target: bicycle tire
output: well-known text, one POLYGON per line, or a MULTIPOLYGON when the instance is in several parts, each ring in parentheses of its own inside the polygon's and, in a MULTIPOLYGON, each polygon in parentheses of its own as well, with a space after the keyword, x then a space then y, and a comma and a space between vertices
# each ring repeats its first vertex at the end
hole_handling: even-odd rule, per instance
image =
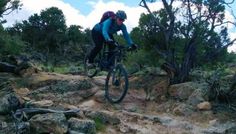
POLYGON ((91 78, 93 78, 95 76, 97 76, 95 75, 99 72, 98 71, 96 64, 94 67, 88 67, 87 65, 88 59, 88 55, 86 55, 84 59, 84 71, 85 75, 91 78))
POLYGON ((110 69, 110 71, 108 73, 105 84, 105 97, 109 102, 113 103, 117 103, 121 102, 124 98, 128 90, 128 87, 129 85, 127 72, 123 66, 122 64, 118 64, 112 69, 110 69), (117 80, 116 75, 117 74, 119 74, 119 81, 117 80), (121 77, 123 78, 121 82, 121 77), (123 84, 124 84, 124 86, 120 85, 123 84), (119 90, 117 89, 118 87, 119 89, 119 90), (113 92, 114 90, 114 94, 113 92), (123 87, 120 87, 121 86, 123 87))

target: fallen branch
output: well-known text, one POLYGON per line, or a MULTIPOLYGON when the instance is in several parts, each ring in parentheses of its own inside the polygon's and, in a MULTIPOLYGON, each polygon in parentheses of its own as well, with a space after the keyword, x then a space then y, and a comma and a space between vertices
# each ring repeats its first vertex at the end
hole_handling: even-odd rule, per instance
POLYGON ((76 114, 81 110, 77 109, 73 109, 65 111, 55 110, 51 109, 39 108, 24 108, 20 109, 17 109, 13 116, 18 120, 20 119, 21 120, 24 118, 29 119, 29 117, 31 117, 37 114, 53 113, 62 113, 66 115, 64 116, 76 116, 76 114))
POLYGON ((5 62, 0 62, 0 72, 6 72, 15 73, 16 66, 5 62))

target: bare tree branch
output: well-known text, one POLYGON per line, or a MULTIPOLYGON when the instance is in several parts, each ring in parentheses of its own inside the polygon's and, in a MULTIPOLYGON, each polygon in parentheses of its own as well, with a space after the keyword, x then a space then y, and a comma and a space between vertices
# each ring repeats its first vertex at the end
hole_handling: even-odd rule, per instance
POLYGON ((7 1, 3 1, 5 2, 1 4, 4 6, 0 9, 0 16, 3 15, 8 15, 15 10, 20 9, 21 9, 22 4, 20 4, 20 0, 5 0, 7 1))
POLYGON ((163 33, 165 37, 166 41, 165 42, 167 43, 168 36, 166 32, 166 27, 160 23, 160 20, 156 17, 155 16, 151 11, 148 6, 146 2, 146 0, 141 0, 140 4, 138 4, 142 7, 146 8, 148 12, 152 17, 155 23, 160 27, 161 31, 163 31, 163 33))
POLYGON ((174 27, 175 17, 173 12, 172 9, 173 0, 171 0, 171 2, 169 6, 166 0, 162 0, 163 4, 165 9, 168 14, 170 21, 169 27, 166 32, 167 32, 166 37, 166 44, 168 49, 170 45, 169 46, 169 41, 173 36, 174 32, 172 31, 174 31, 174 27))
POLYGON ((13 12, 13 9, 12 8, 13 6, 9 7, 4 10, 3 10, 3 15, 9 15, 10 13, 13 12), (8 13, 7 11, 9 11, 8 13), (5 13, 6 11, 7 13, 5 13), (10 9, 11 9, 11 10, 10 9), (10 11, 9 10, 10 10, 10 11))
POLYGON ((222 26, 224 24, 231 24, 236 26, 236 22, 226 21, 224 22, 222 22, 218 24, 214 25, 214 27, 222 26))
POLYGON ((141 0, 141 2, 139 4, 140 6, 146 8, 148 12, 153 18, 153 19, 157 25, 161 27, 161 29, 165 29, 165 27, 160 23, 158 18, 156 18, 154 14, 152 12, 148 6, 146 2, 146 0, 141 0))
POLYGON ((233 14, 233 10, 231 10, 232 15, 234 18, 235 20, 236 18, 236 17, 234 13, 233 14))
POLYGON ((234 24, 236 27, 236 16, 233 11, 232 9, 231 12, 231 13, 235 20, 234 24))
POLYGON ((230 5, 234 3, 234 0, 233 0, 229 2, 222 1, 222 3, 226 5, 231 8, 231 6, 230 5))
MULTIPOLYGON (((206 50, 201 58, 212 60, 213 59, 229 46, 235 43, 236 39, 234 39, 228 43, 224 40, 220 39, 225 37, 224 36, 218 35, 215 30, 217 26, 221 26, 225 24, 235 24, 234 22, 224 21, 223 16, 224 10, 222 3, 212 3, 210 2, 206 4, 198 1, 182 0, 183 4, 182 5, 186 12, 180 17, 184 17, 184 20, 175 23, 176 18, 175 14, 178 9, 177 7, 176 12, 172 5, 174 2, 174 0, 161 0, 163 4, 164 8, 164 16, 157 17, 152 13, 147 4, 145 0, 140 1, 140 6, 146 8, 150 15, 152 15, 156 25, 149 23, 145 25, 151 24, 150 29, 156 31, 155 27, 159 27, 158 32, 165 37, 161 37, 161 42, 156 43, 154 48, 158 54, 164 57, 167 66, 165 69, 170 72, 173 72, 173 76, 171 79, 171 84, 185 82, 188 78, 190 70, 197 64, 196 59, 197 58, 198 47, 207 47, 203 49, 205 50, 209 47, 213 47, 209 50, 206 50), (180 43, 181 46, 184 46, 184 52, 182 57, 178 57, 177 54, 179 53, 177 49, 175 49, 176 45, 173 40, 178 38, 178 37, 182 39, 180 43), (219 7, 219 11, 213 8, 214 4, 219 7), (164 23, 161 23, 162 20, 158 20, 163 17, 164 23), (208 40, 213 42, 207 42, 208 40), (206 8, 205 6, 210 6, 206 8), (175 34, 177 37, 175 39, 175 34), (206 56, 203 55, 206 54, 206 56)), ((224 3, 229 5, 231 3, 224 3)))

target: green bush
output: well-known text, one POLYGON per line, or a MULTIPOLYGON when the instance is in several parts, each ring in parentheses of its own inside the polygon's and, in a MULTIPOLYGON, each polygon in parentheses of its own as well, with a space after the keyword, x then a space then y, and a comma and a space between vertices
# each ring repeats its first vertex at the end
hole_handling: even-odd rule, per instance
POLYGON ((69 73, 79 73, 83 72, 83 66, 81 65, 77 65, 74 63, 70 63, 68 62, 67 64, 55 66, 51 64, 43 65, 44 64, 39 64, 38 67, 43 69, 41 70, 47 72, 52 72, 64 74, 69 73))
POLYGON ((141 49, 136 52, 127 53, 125 61, 125 64, 128 70, 128 71, 132 73, 133 72, 139 71, 144 68, 148 66, 160 66, 161 62, 162 62, 158 56, 154 56, 154 52, 148 52, 142 49, 141 49))
POLYGON ((96 129, 97 131, 104 132, 106 128, 105 124, 104 124, 100 118, 95 118, 94 121, 95 121, 96 129))
POLYGON ((23 42, 18 38, 20 37, 15 36, 11 36, 4 32, 2 28, 0 28, 0 54, 3 55, 17 55, 23 52, 25 46, 23 42))

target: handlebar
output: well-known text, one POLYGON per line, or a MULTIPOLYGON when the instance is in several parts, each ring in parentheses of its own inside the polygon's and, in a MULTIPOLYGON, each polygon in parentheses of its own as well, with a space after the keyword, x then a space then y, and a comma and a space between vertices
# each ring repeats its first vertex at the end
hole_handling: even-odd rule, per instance
POLYGON ((123 45, 121 45, 116 41, 111 42, 113 43, 109 42, 106 42, 107 45, 114 45, 116 48, 128 51, 133 51, 137 49, 138 48, 136 44, 134 48, 133 46, 131 47, 127 47, 123 45))

